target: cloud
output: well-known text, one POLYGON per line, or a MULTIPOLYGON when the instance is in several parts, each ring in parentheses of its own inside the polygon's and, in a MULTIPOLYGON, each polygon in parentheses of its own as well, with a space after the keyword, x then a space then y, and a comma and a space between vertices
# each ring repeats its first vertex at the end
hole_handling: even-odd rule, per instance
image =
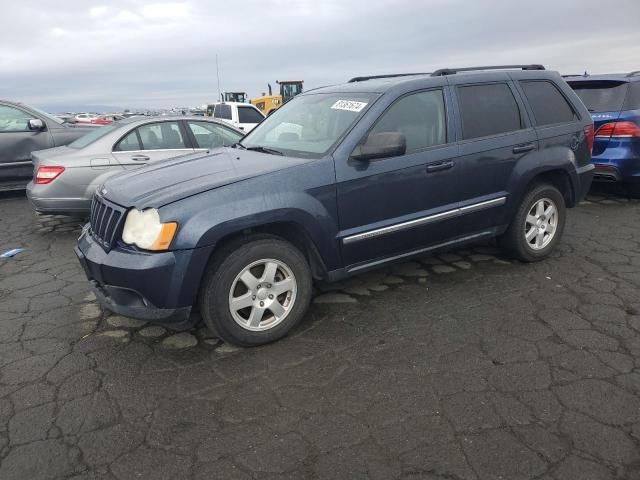
POLYGON ((498 0, 370 0, 366 2, 343 0, 246 0, 239 2, 223 2, 112 0, 108 4, 88 5, 86 0, 15 2, 3 6, 3 27, 0 31, 0 96, 39 105, 90 103, 157 107, 177 105, 197 105, 213 100, 217 96, 216 57, 218 53, 222 88, 258 95, 277 79, 304 79, 306 88, 342 82, 354 75, 409 71, 427 71, 448 66, 508 63, 540 63, 567 73, 625 71, 640 68, 640 38, 635 21, 640 17, 640 1, 618 0, 615 10, 626 15, 601 15, 601 0, 582 0, 578 3, 544 0, 528 3, 498 0))

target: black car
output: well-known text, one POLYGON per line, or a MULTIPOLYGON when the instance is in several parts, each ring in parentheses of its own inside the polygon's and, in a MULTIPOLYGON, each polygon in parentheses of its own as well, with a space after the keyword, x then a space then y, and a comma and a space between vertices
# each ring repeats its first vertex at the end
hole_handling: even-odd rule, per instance
POLYGON ((33 166, 31 160, 31 152, 68 144, 92 130, 78 127, 65 123, 62 119, 55 117, 37 109, 23 104, 4 100, 0 100, 0 190, 24 189, 33 175, 33 166))
POLYGON ((496 237, 513 256, 527 263, 545 259, 559 243, 565 226, 567 207, 574 207, 588 191, 593 175, 591 156, 594 129, 589 112, 561 76, 538 65, 441 70, 434 73, 357 78, 345 84, 309 91, 292 99, 231 148, 219 148, 200 158, 168 160, 110 178, 95 194, 89 219, 75 249, 98 298, 107 308, 122 314, 180 326, 189 325, 191 309, 199 309, 206 323, 224 340, 244 346, 259 345, 282 337, 303 318, 311 299, 312 279, 336 280, 406 258, 496 237))

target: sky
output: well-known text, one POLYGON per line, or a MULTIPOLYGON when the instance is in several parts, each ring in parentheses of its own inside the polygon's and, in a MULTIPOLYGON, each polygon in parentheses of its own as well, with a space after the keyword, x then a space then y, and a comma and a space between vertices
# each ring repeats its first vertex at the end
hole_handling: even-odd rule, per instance
POLYGON ((250 0, 177 1, 167 2, 135 0, 27 0, 3 3, 0 36, 0 98, 16 100, 53 110, 80 105, 157 108, 200 105, 217 99, 216 54, 218 58, 221 91, 245 91, 252 97, 258 96, 277 80, 302 79, 306 89, 343 82, 356 75, 430 71, 444 67, 537 62, 562 73, 601 73, 640 70, 640 0, 539 0, 533 1, 513 0, 250 0))

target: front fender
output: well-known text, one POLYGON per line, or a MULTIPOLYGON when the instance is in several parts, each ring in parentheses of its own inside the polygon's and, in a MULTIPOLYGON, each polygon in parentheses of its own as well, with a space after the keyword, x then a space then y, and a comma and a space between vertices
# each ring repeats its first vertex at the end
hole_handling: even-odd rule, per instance
POLYGON ((340 254, 337 238, 338 228, 336 200, 333 169, 322 168, 323 162, 313 162, 294 175, 289 172, 280 172, 246 180, 187 198, 161 208, 160 213, 163 221, 177 221, 179 225, 178 233, 172 244, 172 249, 182 249, 215 246, 224 238, 250 229, 273 224, 292 223, 304 231, 314 243, 327 269, 339 268, 340 254))

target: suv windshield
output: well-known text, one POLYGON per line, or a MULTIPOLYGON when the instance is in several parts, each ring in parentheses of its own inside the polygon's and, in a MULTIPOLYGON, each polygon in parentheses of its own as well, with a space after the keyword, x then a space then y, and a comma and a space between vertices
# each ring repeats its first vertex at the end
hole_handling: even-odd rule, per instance
POLYGON ((581 81, 577 82, 568 82, 585 105, 591 112, 609 112, 622 110, 623 105, 628 86, 628 82, 610 81, 581 81))
POLYGON ((300 95, 276 111, 250 132, 241 143, 245 148, 265 148, 279 151, 291 156, 319 158, 328 152, 364 112, 369 105, 378 97, 374 94, 362 93, 325 93, 300 95))

